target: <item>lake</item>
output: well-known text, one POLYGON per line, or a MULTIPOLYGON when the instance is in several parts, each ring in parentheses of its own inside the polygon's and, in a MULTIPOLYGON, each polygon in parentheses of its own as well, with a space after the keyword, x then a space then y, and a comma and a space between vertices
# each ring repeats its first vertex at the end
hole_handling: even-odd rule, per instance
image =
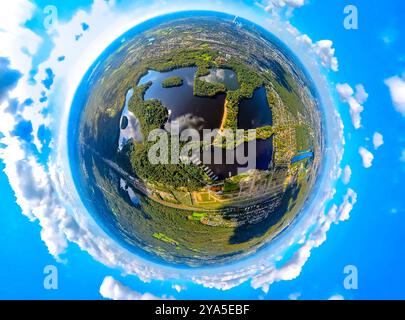
POLYGON ((308 158, 312 158, 314 157, 314 153, 311 151, 307 152, 301 153, 295 156, 291 159, 291 163, 295 163, 308 158))
POLYGON ((126 95, 125 104, 121 115, 120 124, 120 132, 119 136, 118 149, 121 150, 130 139, 134 139, 138 142, 142 142, 143 138, 140 126, 139 121, 132 112, 128 111, 128 103, 133 94, 133 89, 129 89, 126 95))
MULTIPOLYGON (((194 96, 193 91, 195 73, 197 69, 196 67, 178 68, 168 72, 159 72, 151 70, 146 75, 141 78, 139 84, 144 84, 150 81, 152 82, 151 87, 146 91, 144 99, 159 99, 169 111, 169 117, 168 122, 178 121, 180 125, 180 130, 189 128, 201 131, 203 129, 215 129, 220 127, 224 111, 225 94, 220 94, 212 98, 206 97, 198 97, 194 96), (166 88, 162 88, 162 81, 167 78, 172 76, 180 77, 183 81, 183 85, 178 87, 166 88)), ((227 69, 228 73, 233 71, 227 69)))
POLYGON ((210 74, 205 76, 200 77, 200 79, 206 81, 210 83, 223 83, 229 91, 230 90, 235 90, 239 88, 239 84, 237 78, 237 77, 234 71, 227 69, 219 69, 215 68, 210 70, 210 74))
MULTIPOLYGON (((221 164, 215 164, 212 160, 211 164, 206 165, 213 173, 220 180, 240 174, 251 169, 268 170, 272 157, 273 147, 272 138, 264 140, 254 140, 240 144, 235 150, 231 150, 221 149, 221 164), (226 164, 226 159, 233 155, 234 159, 240 158, 238 155, 247 157, 248 161, 248 165, 241 165, 236 162, 233 164, 226 164), (253 153, 248 152, 250 148, 255 148, 253 153)), ((205 151, 211 153, 212 158, 214 158, 215 150, 211 150, 205 151)))
MULTIPOLYGON (((216 129, 220 127, 224 111, 225 94, 221 94, 211 98, 205 97, 197 97, 193 95, 193 90, 196 67, 187 67, 165 72, 159 72, 151 70, 141 78, 138 85, 152 82, 151 86, 146 90, 144 99, 159 99, 169 111, 169 118, 165 128, 169 130, 171 121, 179 121, 181 131, 188 128, 199 130, 206 129, 216 129), (173 76, 180 77, 183 81, 183 85, 177 87, 167 88, 162 88, 162 81, 173 76)), ((255 140, 241 144, 234 150, 220 150, 221 160, 219 164, 212 162, 203 167, 208 170, 217 178, 221 180, 241 173, 251 169, 267 170, 271 162, 273 149, 272 138, 265 140, 255 140), (230 164, 226 164, 226 159, 230 157, 233 152, 236 154, 249 156, 249 165, 230 164), (248 154, 249 147, 255 147, 256 151, 252 155, 248 154)), ((238 120, 240 129, 250 129, 272 124, 272 115, 268 104, 265 88, 256 89, 252 98, 241 101, 238 120)), ((236 90, 239 86, 236 75, 231 69, 211 69, 210 74, 199 78, 205 81, 223 83, 228 90, 236 90)), ((211 148, 208 152, 213 157, 215 150, 211 148)), ((199 160, 204 159, 201 154, 199 160)))
POLYGON ((268 103, 266 91, 264 87, 255 90, 252 99, 245 99, 241 101, 239 105, 238 118, 238 128, 247 130, 248 129, 253 129, 258 128, 264 126, 272 125, 272 113, 270 107, 268 103))

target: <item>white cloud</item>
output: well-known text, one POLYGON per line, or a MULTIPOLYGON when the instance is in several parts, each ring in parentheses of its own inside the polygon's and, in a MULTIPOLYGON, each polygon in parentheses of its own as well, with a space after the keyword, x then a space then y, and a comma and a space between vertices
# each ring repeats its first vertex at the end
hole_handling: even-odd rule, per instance
POLYGON ((186 290, 186 287, 182 285, 177 284, 173 284, 172 287, 172 288, 178 292, 179 293, 184 290, 186 290))
POLYGON ((1 1, 2 5, 0 13, 0 29, 4 30, 8 30, 9 28, 13 28, 20 27, 23 22, 27 21, 31 17, 33 12, 35 8, 33 4, 26 0, 15 0, 13 1, 1 1))
POLYGON ((356 94, 350 85, 346 83, 343 84, 336 84, 336 88, 342 102, 348 103, 349 107, 349 110, 353 125, 355 129, 359 129, 361 125, 361 114, 365 108, 361 105, 367 100, 368 96, 365 90, 363 85, 360 84, 356 86, 356 94))
POLYGON ((23 24, 30 19, 34 12, 35 6, 27 0, 16 0, 14 1, 7 1, 7 4, 2 4, 0 12, 0 43, 2 44, 0 47, 0 56, 7 57, 12 57, 11 62, 11 67, 19 70, 24 73, 27 73, 31 68, 31 59, 30 55, 36 52, 41 40, 35 33, 28 29, 23 27, 23 24), (26 52, 22 50, 24 48, 26 52))
POLYGON ((67 241, 62 227, 71 220, 64 207, 61 206, 51 180, 44 167, 38 163, 34 156, 26 157, 24 146, 17 137, 5 137, 0 141, 8 145, 7 149, 0 153, 0 157, 3 161, 5 165, 4 171, 8 176, 10 184, 14 190, 18 205, 21 207, 23 214, 27 216, 32 220, 37 220, 42 228, 41 233, 41 238, 46 244, 50 253, 55 256, 59 255, 64 251, 67 246, 67 241))
POLYGON ((301 34, 299 30, 290 23, 290 21, 286 21, 285 23, 285 27, 289 34, 290 34, 296 38, 300 36, 301 34))
POLYGON ((350 166, 348 165, 346 165, 343 171, 343 174, 342 179, 343 183, 347 185, 350 181, 351 180, 351 176, 352 172, 350 166))
MULTIPOLYGON (((309 36, 305 34, 300 35, 296 36, 296 40, 301 43, 305 46, 309 48, 314 53, 318 56, 323 66, 336 72, 338 71, 338 60, 335 56, 335 50, 333 47, 333 42, 330 40, 321 40, 314 43, 309 36)), ((290 32, 293 31, 292 35, 297 34, 296 29, 289 28, 290 32)))
POLYGON ((370 168, 374 159, 374 155, 369 151, 365 148, 364 147, 360 147, 358 151, 362 159, 363 167, 366 168, 370 168))
POLYGON ((362 104, 366 102, 369 96, 367 92, 365 90, 364 86, 361 84, 357 84, 355 88, 356 89, 355 98, 356 99, 358 103, 362 104))
MULTIPOLYGON (((9 94, 10 98, 18 98, 20 102, 30 97, 37 102, 40 96, 40 91, 37 95, 29 96, 34 89, 26 84, 30 77, 29 72, 32 68, 32 55, 36 53, 42 41, 40 37, 32 31, 24 27, 24 23, 32 17, 35 7, 32 3, 26 0, 18 0, 14 1, 9 1, 1 7, 0 14, 0 47, 0 57, 8 57, 11 69, 16 69, 23 75, 14 89, 9 94)), ((24 119, 30 119, 34 133, 38 130, 38 122, 47 123, 46 117, 41 111, 42 105, 33 105, 26 109, 20 116, 24 119)), ((36 134, 33 134, 34 142, 39 150, 42 148, 36 134)))
POLYGON ((343 198, 343 201, 339 207, 338 212, 338 217, 337 217, 339 221, 345 221, 349 219, 350 218, 350 214, 354 206, 357 201, 357 195, 355 191, 349 188, 347 192, 343 198))
POLYGON ((331 46, 333 46, 333 42, 330 40, 321 40, 317 42, 316 42, 313 48, 315 53, 320 57, 323 66, 329 68, 334 71, 338 71, 338 61, 336 57, 334 56, 335 54, 335 49, 331 46))
POLYGON ((301 296, 302 294, 300 292, 297 292, 289 294, 288 299, 291 300, 298 300, 301 296))
MULTIPOLYGON (((135 274, 144 280, 162 278, 161 271, 153 268, 145 269, 142 260, 133 260, 119 246, 106 236, 87 215, 79 215, 83 211, 83 207, 71 209, 73 205, 81 203, 79 199, 71 200, 72 195, 66 190, 74 190, 73 185, 65 186, 67 180, 63 175, 69 175, 69 169, 59 167, 63 161, 53 159, 47 164, 40 163, 36 155, 33 155, 32 146, 17 137, 13 137, 11 132, 19 118, 31 120, 36 137, 38 128, 42 125, 49 126, 49 119, 45 118, 46 105, 34 105, 22 112, 7 113, 8 101, 0 105, 0 129, 3 136, 0 140, 6 147, 0 150, 0 157, 4 163, 9 182, 15 193, 17 203, 21 208, 23 214, 29 217, 31 221, 37 221, 41 227, 41 237, 51 254, 57 259, 64 253, 69 241, 77 243, 82 250, 87 252, 97 260, 106 265, 124 269, 129 273, 135 274)), ((97 50, 84 50, 90 47, 90 38, 82 47, 67 40, 73 38, 75 25, 80 27, 82 22, 86 21, 94 26, 93 19, 99 21, 98 28, 90 28, 96 33, 91 40, 98 43, 100 51, 104 48, 97 36, 105 29, 111 30, 105 21, 116 21, 118 17, 112 8, 113 2, 107 2, 100 0, 95 0, 91 12, 79 11, 72 20, 65 25, 59 24, 58 34, 65 37, 55 41, 55 47, 51 54, 50 60, 39 66, 39 76, 43 70, 51 65, 57 75, 66 79, 65 83, 71 84, 73 90, 71 74, 73 70, 83 70, 83 68, 73 68, 71 64, 66 65, 55 62, 57 57, 61 55, 78 59, 72 61, 79 61, 80 52, 89 51, 97 54, 97 50)), ((39 97, 43 88, 40 82, 35 85, 29 85, 26 79, 21 79, 12 95, 22 101, 29 97, 39 97)), ((13 39, 19 39, 19 35, 24 33, 26 29, 15 29, 13 33, 13 39)), ((9 58, 12 64, 19 59, 20 48, 9 58)), ((124 24, 115 36, 129 28, 124 24)), ((58 114, 63 110, 64 105, 58 105, 58 114)), ((31 65, 31 57, 27 56, 27 65, 31 65)), ((0 54, 5 47, 3 44, 0 48, 0 54)), ((87 37, 92 32, 86 32, 87 37)))
MULTIPOLYGON (((301 43, 309 47, 311 47, 313 46, 313 42, 312 40, 307 34, 297 35, 296 34, 300 32, 298 30, 294 28, 293 30, 292 28, 288 30, 292 33, 294 34, 292 35, 296 35, 296 40, 301 43)), ((289 24, 290 26, 292 25, 290 24, 289 24)))
POLYGON ((384 144, 383 135, 378 132, 375 132, 373 135, 373 145, 375 150, 376 150, 381 146, 384 144))
POLYGON ((326 235, 330 228, 332 223, 336 223, 347 220, 353 207, 357 200, 357 194, 352 189, 348 189, 339 207, 333 205, 325 214, 323 208, 315 220, 315 227, 303 244, 283 266, 276 268, 274 265, 266 270, 263 270, 259 275, 255 276, 251 282, 253 288, 261 288, 267 293, 270 285, 281 280, 293 280, 299 276, 303 267, 309 258, 311 254, 312 249, 321 246, 326 240, 326 235))
POLYGON ((334 294, 336 295, 332 295, 328 300, 344 300, 344 297, 343 296, 339 294, 334 294))
POLYGON ((392 77, 385 80, 385 83, 388 87, 390 91, 392 101, 394 106, 396 110, 402 114, 404 117, 405 115, 405 79, 401 78, 397 76, 392 77))
POLYGON ((267 10, 269 10, 275 7, 278 8, 282 8, 286 6, 291 6, 289 7, 297 8, 302 6, 305 4, 305 0, 268 0, 263 3, 267 4, 267 10))
POLYGON ((157 297, 152 294, 148 293, 144 293, 142 294, 131 289, 115 279, 111 276, 106 276, 103 281, 100 287, 99 291, 102 297, 113 300, 163 300, 161 299, 168 300, 166 299, 157 297))

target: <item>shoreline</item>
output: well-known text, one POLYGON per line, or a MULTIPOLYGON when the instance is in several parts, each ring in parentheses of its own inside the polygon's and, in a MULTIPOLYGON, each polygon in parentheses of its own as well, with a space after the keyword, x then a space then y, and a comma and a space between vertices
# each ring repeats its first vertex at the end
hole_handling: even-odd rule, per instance
POLYGON ((222 116, 221 124, 219 130, 221 133, 224 129, 224 127, 227 117, 227 100, 225 97, 224 109, 223 118, 222 116))

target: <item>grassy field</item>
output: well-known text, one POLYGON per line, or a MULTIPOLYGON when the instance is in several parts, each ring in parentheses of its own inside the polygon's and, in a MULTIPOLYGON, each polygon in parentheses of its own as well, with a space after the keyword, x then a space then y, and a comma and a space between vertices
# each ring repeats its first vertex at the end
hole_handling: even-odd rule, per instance
POLYGON ((303 124, 299 125, 297 125, 295 129, 296 139, 296 148, 297 152, 308 150, 312 145, 309 129, 307 125, 303 124))

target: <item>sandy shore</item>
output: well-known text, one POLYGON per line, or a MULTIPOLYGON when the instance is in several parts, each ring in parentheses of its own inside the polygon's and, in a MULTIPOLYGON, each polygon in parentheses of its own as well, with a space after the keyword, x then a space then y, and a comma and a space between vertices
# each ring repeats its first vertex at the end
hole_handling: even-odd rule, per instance
POLYGON ((225 99, 224 107, 224 111, 221 123, 221 125, 219 129, 221 131, 223 131, 225 123, 227 116, 227 100, 225 99))

